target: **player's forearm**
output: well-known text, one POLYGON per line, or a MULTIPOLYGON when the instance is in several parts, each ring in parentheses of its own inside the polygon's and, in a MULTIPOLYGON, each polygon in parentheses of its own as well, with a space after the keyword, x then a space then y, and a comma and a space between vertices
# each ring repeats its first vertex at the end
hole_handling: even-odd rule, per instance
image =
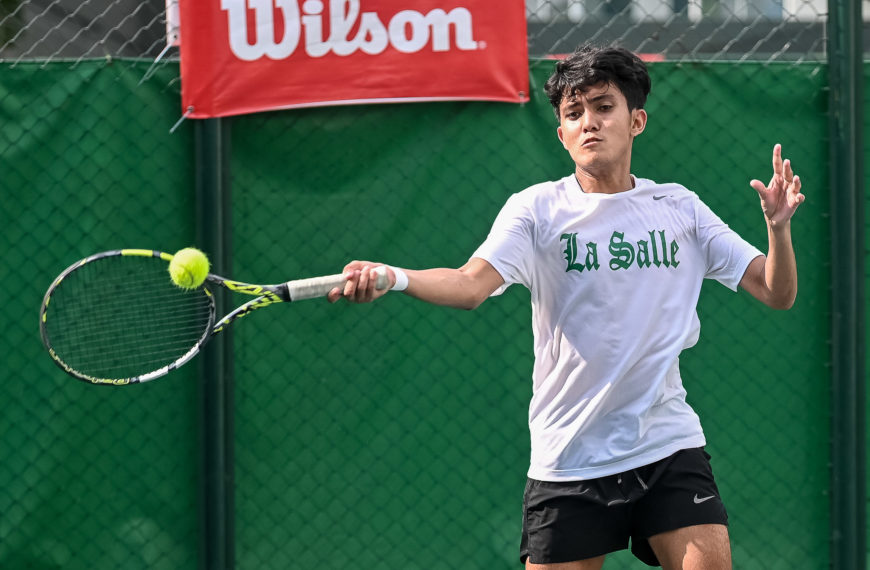
POLYGON ((408 286, 405 293, 415 298, 434 304, 469 310, 477 307, 491 294, 494 288, 487 285, 484 279, 478 278, 463 269, 436 268, 424 270, 405 270, 408 277, 408 286))
POLYGON ((790 229, 790 223, 781 224, 774 226, 768 223, 768 231, 769 247, 764 269, 764 281, 770 296, 766 302, 770 306, 777 309, 788 309, 793 305, 797 292, 797 270, 790 229))

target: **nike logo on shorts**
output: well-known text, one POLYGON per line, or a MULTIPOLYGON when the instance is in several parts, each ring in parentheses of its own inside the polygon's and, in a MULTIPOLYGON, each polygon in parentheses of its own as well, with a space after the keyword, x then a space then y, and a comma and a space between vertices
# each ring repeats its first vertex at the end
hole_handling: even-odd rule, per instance
POLYGON ((692 501, 696 504, 700 504, 704 502, 714 498, 716 496, 709 496, 701 498, 700 499, 696 493, 692 501))

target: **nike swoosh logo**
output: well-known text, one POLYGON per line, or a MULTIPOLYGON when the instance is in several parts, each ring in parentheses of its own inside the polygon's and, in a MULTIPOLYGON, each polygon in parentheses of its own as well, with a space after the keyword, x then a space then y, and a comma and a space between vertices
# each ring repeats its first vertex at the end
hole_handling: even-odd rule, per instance
POLYGON ((654 194, 653 199, 654 200, 660 200, 667 197, 667 196, 664 195, 660 196, 655 196, 654 194))
POLYGON ((699 498, 697 494, 696 494, 693 499, 694 504, 700 504, 704 502, 714 498, 716 496, 711 496, 700 498, 699 498))

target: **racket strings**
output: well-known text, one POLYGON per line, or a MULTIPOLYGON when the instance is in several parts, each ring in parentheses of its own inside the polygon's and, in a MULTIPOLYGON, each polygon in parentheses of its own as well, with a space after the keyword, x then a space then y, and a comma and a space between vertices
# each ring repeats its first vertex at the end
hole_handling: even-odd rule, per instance
POLYGON ((57 356, 72 368, 89 376, 101 378, 129 378, 139 376, 173 363, 184 355, 201 340, 210 323, 212 301, 203 290, 186 291, 172 285, 168 275, 166 262, 158 258, 113 256, 92 261, 78 268, 64 278, 54 291, 46 315, 46 332, 57 356))

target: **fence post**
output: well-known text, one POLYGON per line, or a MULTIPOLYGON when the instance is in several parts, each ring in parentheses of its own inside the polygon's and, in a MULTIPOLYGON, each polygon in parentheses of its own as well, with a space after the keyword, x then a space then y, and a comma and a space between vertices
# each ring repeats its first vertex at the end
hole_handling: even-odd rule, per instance
MULTIPOLYGON (((201 538, 199 567, 204 570, 226 570, 234 567, 233 490, 233 368, 232 331, 228 329, 215 337, 206 345, 200 359, 201 445, 201 483, 200 512, 201 538)), ((210 257, 212 273, 231 277, 231 224, 229 168, 230 119, 195 120, 195 184, 197 243, 210 257)), ((218 316, 225 314, 227 305, 227 291, 214 290, 218 316)))
POLYGON ((863 167, 862 98, 863 76, 863 22, 860 0, 829 0, 830 137, 831 238, 832 310, 831 314, 832 352, 831 531, 831 567, 835 570, 865 568, 866 558, 865 420, 864 303, 863 167))

